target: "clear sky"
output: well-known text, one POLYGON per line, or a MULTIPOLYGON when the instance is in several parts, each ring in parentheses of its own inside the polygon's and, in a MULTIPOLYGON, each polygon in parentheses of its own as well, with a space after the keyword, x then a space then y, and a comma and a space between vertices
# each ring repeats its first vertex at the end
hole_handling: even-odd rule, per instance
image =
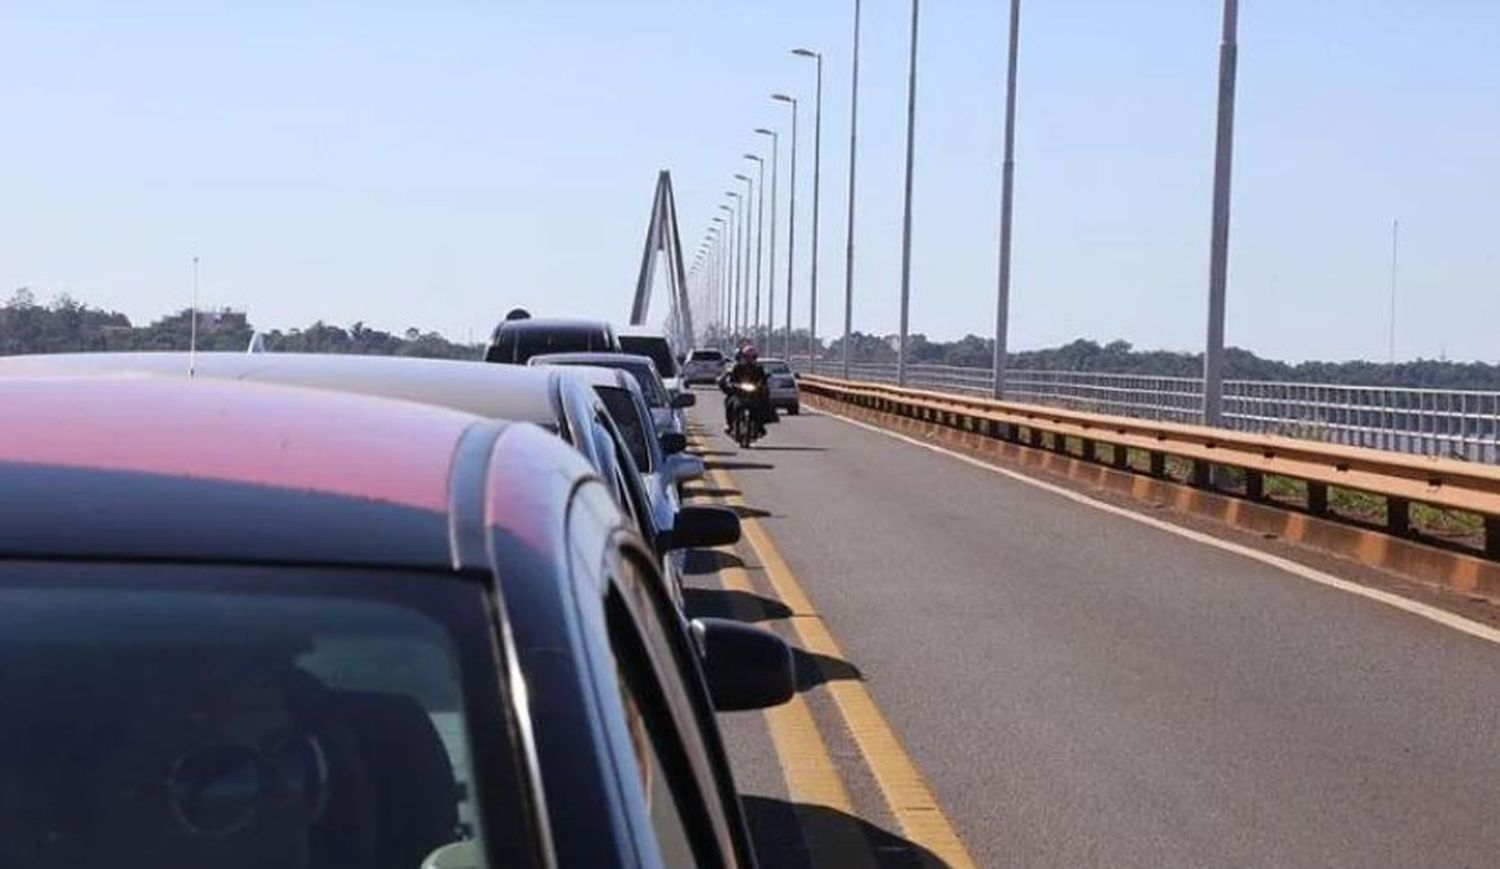
MULTIPOLYGON (((841 323, 851 0, 583 0, 456 2, 3 0, 0 16, 0 295, 25 285, 44 297, 60 291, 146 319, 187 303, 191 255, 202 257, 203 302, 247 307, 258 325, 288 327, 323 319, 482 337, 506 308, 625 318, 657 169, 672 169, 689 257, 761 124, 787 127, 787 109, 766 97, 779 89, 804 97, 799 250, 808 253, 813 66, 786 51, 801 44, 826 51, 820 327, 825 335, 841 323)), ((1500 4, 1486 0, 1244 0, 1228 341, 1281 359, 1385 357, 1392 219, 1401 219, 1397 355, 1500 360, 1500 4)), ((1026 0, 1023 11, 1012 346, 1029 349, 1082 337, 1197 350, 1203 342, 1219 0, 1026 0)), ((930 0, 923 4, 919 73, 912 328, 938 338, 989 332, 993 321, 1005 4, 999 0, 930 0)), ((897 319, 908 3, 866 0, 861 91, 855 328, 894 332, 897 319)), ((807 259, 799 258, 797 320, 806 319, 807 259)))

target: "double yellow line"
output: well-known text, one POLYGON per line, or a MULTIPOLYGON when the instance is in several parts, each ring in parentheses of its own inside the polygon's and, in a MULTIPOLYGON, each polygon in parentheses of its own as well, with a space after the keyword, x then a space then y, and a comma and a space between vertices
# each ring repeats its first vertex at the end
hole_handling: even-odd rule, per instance
MULTIPOLYGON (((855 680, 825 678, 825 686, 904 837, 951 866, 968 867, 976 865, 932 791, 862 682, 855 680)), ((767 723, 792 801, 855 815, 854 807, 806 701, 799 695, 788 703, 765 711, 767 723)), ((843 653, 804 589, 759 522, 751 516, 741 516, 744 539, 754 553, 780 602, 790 610, 789 623, 804 651, 842 661, 843 653)), ((869 842, 851 825, 831 825, 801 817, 805 839, 817 865, 857 866, 877 864, 869 842)), ((722 469, 712 468, 705 475, 722 492, 721 500, 732 507, 745 505, 730 475, 722 469)), ((755 593, 744 567, 730 567, 719 574, 722 585, 729 590, 755 593)))

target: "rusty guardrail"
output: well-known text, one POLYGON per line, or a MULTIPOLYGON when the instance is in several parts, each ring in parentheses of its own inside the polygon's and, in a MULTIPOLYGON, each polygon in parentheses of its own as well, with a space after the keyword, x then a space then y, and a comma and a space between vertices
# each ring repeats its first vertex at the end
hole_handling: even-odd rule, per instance
POLYGON ((870 409, 1029 446, 1073 455, 1069 442, 1079 445, 1076 457, 1131 472, 1165 477, 1169 457, 1189 464, 1188 484, 1257 501, 1267 501, 1265 480, 1268 475, 1300 481, 1306 486, 1306 511, 1319 516, 1329 516, 1328 489, 1332 487, 1371 494, 1386 500, 1385 532, 1397 536, 1412 537, 1411 504, 1475 514, 1483 518, 1483 555, 1500 561, 1500 467, 1444 458, 1430 457, 1199 426, 1089 413, 1050 406, 1024 404, 812 375, 800 377, 803 390, 870 409), (1215 468, 1233 468, 1243 475, 1243 493, 1218 486, 1215 468), (1132 453, 1145 459, 1143 468, 1132 464, 1132 453), (1100 445, 1110 446, 1108 459, 1101 456, 1100 445))

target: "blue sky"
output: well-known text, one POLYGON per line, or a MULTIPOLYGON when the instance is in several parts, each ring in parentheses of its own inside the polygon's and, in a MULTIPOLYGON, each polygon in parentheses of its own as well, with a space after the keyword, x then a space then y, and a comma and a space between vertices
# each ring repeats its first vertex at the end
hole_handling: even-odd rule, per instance
MULTIPOLYGON (((820 331, 841 324, 850 0, 489 2, 99 2, 7 0, 0 17, 0 295, 24 285, 45 296, 59 291, 145 319, 186 303, 191 255, 201 256, 204 303, 248 307, 258 325, 289 327, 321 319, 483 336, 508 307, 624 319, 657 169, 672 169, 689 257, 754 139, 751 128, 788 121, 772 90, 804 96, 797 317, 806 319, 813 64, 786 54, 796 44, 826 51, 820 331)), ((1228 341, 1281 358, 1385 358, 1391 219, 1401 219, 1397 355, 1500 359, 1500 7, 1480 0, 1247 0, 1243 6, 1228 341)), ((1027 349, 1083 337, 1189 350, 1202 346, 1219 3, 1214 0, 1027 0, 1023 13, 1012 344, 1027 349)), ((911 328, 942 338, 988 331, 993 320, 1004 15, 1000 0, 930 0, 922 6, 911 328)), ((855 328, 893 332, 897 321, 908 4, 866 0, 861 89, 855 328)))

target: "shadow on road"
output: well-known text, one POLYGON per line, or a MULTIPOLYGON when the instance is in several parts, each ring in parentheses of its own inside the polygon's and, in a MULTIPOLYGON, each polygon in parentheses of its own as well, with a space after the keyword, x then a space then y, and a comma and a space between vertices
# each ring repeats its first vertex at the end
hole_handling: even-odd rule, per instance
POLYGON ((762 518, 769 517, 773 515, 770 511, 745 505, 740 504, 736 505, 725 505, 732 511, 741 518, 762 518))
POLYGON ((770 445, 756 446, 754 450, 765 452, 827 452, 829 448, 812 446, 783 446, 782 445, 770 445))
POLYGON ((764 463, 748 462, 734 462, 713 461, 705 463, 706 468, 710 469, 727 470, 767 470, 774 469, 774 465, 764 463))
POLYGON ((733 553, 716 550, 692 549, 685 552, 682 571, 687 575, 706 575, 715 574, 721 570, 732 568, 744 568, 745 562, 733 553))
POLYGON ((878 867, 937 867, 945 865, 938 857, 915 843, 856 817, 827 807, 751 795, 741 797, 747 823, 759 864, 768 867, 809 867, 833 865, 857 859, 845 849, 867 848, 878 867), (844 853, 812 853, 809 840, 813 843, 836 849, 844 853))
POLYGON ((741 490, 733 488, 693 487, 684 487, 683 494, 687 498, 701 497, 706 498, 738 496, 742 494, 741 490))
POLYGON ((731 590, 696 588, 686 588, 684 592, 684 608, 689 618, 704 617, 728 618, 746 622, 755 622, 789 617, 793 612, 782 603, 750 592, 731 590))
POLYGON ((818 653, 813 653, 794 647, 793 654, 798 691, 805 691, 825 683, 838 680, 863 681, 863 675, 857 667, 847 661, 818 653))

